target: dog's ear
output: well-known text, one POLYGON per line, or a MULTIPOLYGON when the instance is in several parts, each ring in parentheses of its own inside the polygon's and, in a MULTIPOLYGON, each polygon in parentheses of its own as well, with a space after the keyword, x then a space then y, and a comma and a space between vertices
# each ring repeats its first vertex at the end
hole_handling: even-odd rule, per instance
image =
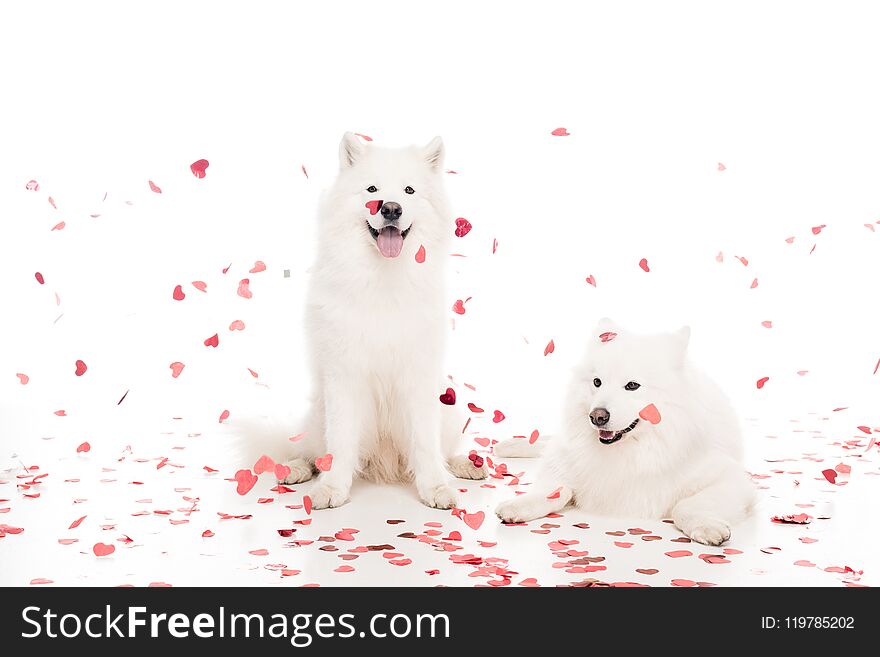
POLYGON ((691 331, 690 327, 686 325, 687 326, 683 326, 672 334, 673 341, 682 359, 684 359, 684 357, 687 352, 691 331))
POLYGON ((442 168, 445 155, 445 149, 443 141, 440 136, 436 136, 424 147, 423 151, 425 159, 429 167, 433 170, 438 170, 442 168))
POLYGON ((339 148, 340 169, 351 168, 363 154, 365 147, 354 133, 350 132, 346 132, 343 136, 339 148))

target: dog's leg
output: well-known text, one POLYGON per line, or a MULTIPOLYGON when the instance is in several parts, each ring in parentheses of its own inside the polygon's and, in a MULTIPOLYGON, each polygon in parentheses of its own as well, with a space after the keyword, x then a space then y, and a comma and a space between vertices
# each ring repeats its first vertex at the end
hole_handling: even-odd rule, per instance
POLYGON ((441 444, 441 422, 440 405, 433 395, 433 386, 429 383, 421 383, 412 387, 420 393, 414 394, 405 411, 405 422, 411 439, 409 461, 419 496, 424 503, 433 508, 448 509, 457 505, 457 495, 450 485, 450 480, 441 444))
POLYGON ((364 393, 364 388, 358 386, 353 376, 348 373, 339 373, 325 378, 323 393, 325 416, 325 440, 327 453, 332 455, 332 468, 320 474, 313 489, 309 492, 314 510, 340 506, 348 500, 352 481, 358 465, 360 441, 365 431, 365 424, 369 416, 368 405, 372 402, 364 393))
POLYGON ((546 516, 547 514, 561 511, 573 501, 573 490, 565 485, 551 489, 543 486, 537 491, 517 496, 498 505, 496 509, 496 514, 504 523, 512 523, 525 522, 546 516))
POLYGON ((448 468, 452 475, 460 479, 479 480, 487 478, 487 469, 484 463, 479 467, 475 466, 472 460, 465 455, 454 455, 447 460, 448 468))
POLYGON ((680 500, 672 510, 672 518, 676 527, 693 540, 706 545, 719 545, 729 539, 731 533, 730 526, 744 517, 752 501, 753 489, 742 472, 729 472, 722 479, 691 496, 680 500))

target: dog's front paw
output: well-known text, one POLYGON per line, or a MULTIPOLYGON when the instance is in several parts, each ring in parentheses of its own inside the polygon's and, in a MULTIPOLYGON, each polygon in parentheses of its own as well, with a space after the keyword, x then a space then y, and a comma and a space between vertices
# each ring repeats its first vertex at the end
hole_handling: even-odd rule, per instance
POLYGON ((322 509, 338 507, 346 503, 349 497, 349 489, 339 487, 323 482, 318 482, 309 494, 312 499, 312 509, 322 509))
POLYGON ((458 499, 454 490, 448 484, 443 484, 431 488, 418 490, 420 497, 424 504, 430 507, 440 509, 449 509, 458 506, 458 499))
POLYGON ((693 540, 702 544, 716 546, 722 544, 730 538, 731 533, 729 525, 722 521, 706 519, 694 522, 692 529, 688 532, 684 532, 693 540))
POLYGON ((496 508, 495 513, 503 523, 517 523, 529 521, 542 514, 536 514, 532 504, 527 500, 520 496, 500 503, 496 508))

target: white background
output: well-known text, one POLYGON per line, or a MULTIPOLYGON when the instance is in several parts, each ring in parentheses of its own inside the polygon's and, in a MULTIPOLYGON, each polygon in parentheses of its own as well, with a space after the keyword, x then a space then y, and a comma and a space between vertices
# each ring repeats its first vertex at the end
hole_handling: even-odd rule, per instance
MULTIPOLYGON (((448 188, 456 214, 472 221, 472 233, 454 241, 449 301, 471 297, 452 334, 449 374, 478 388, 467 398, 508 415, 504 424, 484 428, 494 438, 556 428, 559 394, 594 322, 605 314, 636 330, 692 325, 694 358, 724 386, 746 417, 800 418, 846 406, 850 425, 878 426, 880 336, 876 325, 880 242, 878 79, 880 48, 876 4, 851 2, 441 3, 34 3, 5 6, 0 27, 0 149, 0 268, 4 294, 0 303, 0 439, 5 457, 63 429, 72 442, 104 435, 108 448, 148 439, 174 415, 212 427, 223 408, 236 415, 298 408, 306 379, 299 343, 300 299, 312 255, 317 195, 335 176, 337 143, 345 129, 362 133, 385 145, 424 143, 438 133, 447 143, 448 188), (211 161, 205 179, 195 179, 188 166, 200 157, 211 161), (250 276, 254 298, 246 301, 235 294, 239 279, 250 276), (187 364, 180 379, 171 380, 168 365, 175 360, 187 364), (201 345, 215 331, 222 341, 217 351, 201 345), (90 366, 85 377, 72 375, 78 357, 90 366), (268 264, 267 272, 247 274, 257 258, 268 264), (183 303, 170 298, 177 283, 187 292, 183 303), (233 319, 245 320, 246 331, 230 333, 233 319), (193 279, 207 282, 206 295, 191 286, 193 279), (24 190, 31 178, 40 182, 38 193, 24 190), (552 337, 556 353, 542 355, 552 337), (771 377, 762 391, 754 381, 771 377), (637 267, 647 257, 650 274, 637 267), (551 136, 561 126, 570 136, 551 136)), ((758 434, 746 436, 753 454, 765 455, 758 434)))

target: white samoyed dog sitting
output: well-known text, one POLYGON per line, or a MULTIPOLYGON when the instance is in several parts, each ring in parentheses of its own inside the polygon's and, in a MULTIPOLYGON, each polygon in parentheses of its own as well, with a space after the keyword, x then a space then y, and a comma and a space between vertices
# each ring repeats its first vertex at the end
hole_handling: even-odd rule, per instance
MULTIPOLYGON (((742 465, 742 442, 737 416, 720 387, 690 364, 686 355, 690 332, 687 326, 672 334, 638 335, 629 333, 604 318, 589 339, 585 358, 575 372, 566 398, 563 433, 549 441, 533 491, 501 503, 495 512, 504 522, 525 522, 575 504, 583 509, 606 515, 649 518, 671 518, 683 533, 702 544, 718 545, 730 538, 731 526, 745 517, 752 504, 754 489, 742 465)), ((501 445, 500 455, 526 456, 515 444, 501 445)))
POLYGON ((438 399, 445 389, 443 367, 448 306, 445 291, 445 264, 454 227, 443 183, 444 144, 438 136, 425 147, 385 148, 361 142, 353 133, 346 133, 340 145, 340 169, 335 182, 321 200, 317 259, 312 270, 305 314, 306 342, 311 361, 313 401, 305 425, 305 438, 292 444, 294 458, 286 463, 291 472, 281 482, 289 484, 305 481, 321 470, 310 495, 314 509, 337 507, 348 501, 353 478, 358 474, 375 481, 414 481, 421 500, 428 506, 445 509, 457 505, 456 494, 450 484, 450 473, 462 478, 482 479, 487 470, 476 467, 466 456, 455 454, 461 426, 457 413, 438 399))

